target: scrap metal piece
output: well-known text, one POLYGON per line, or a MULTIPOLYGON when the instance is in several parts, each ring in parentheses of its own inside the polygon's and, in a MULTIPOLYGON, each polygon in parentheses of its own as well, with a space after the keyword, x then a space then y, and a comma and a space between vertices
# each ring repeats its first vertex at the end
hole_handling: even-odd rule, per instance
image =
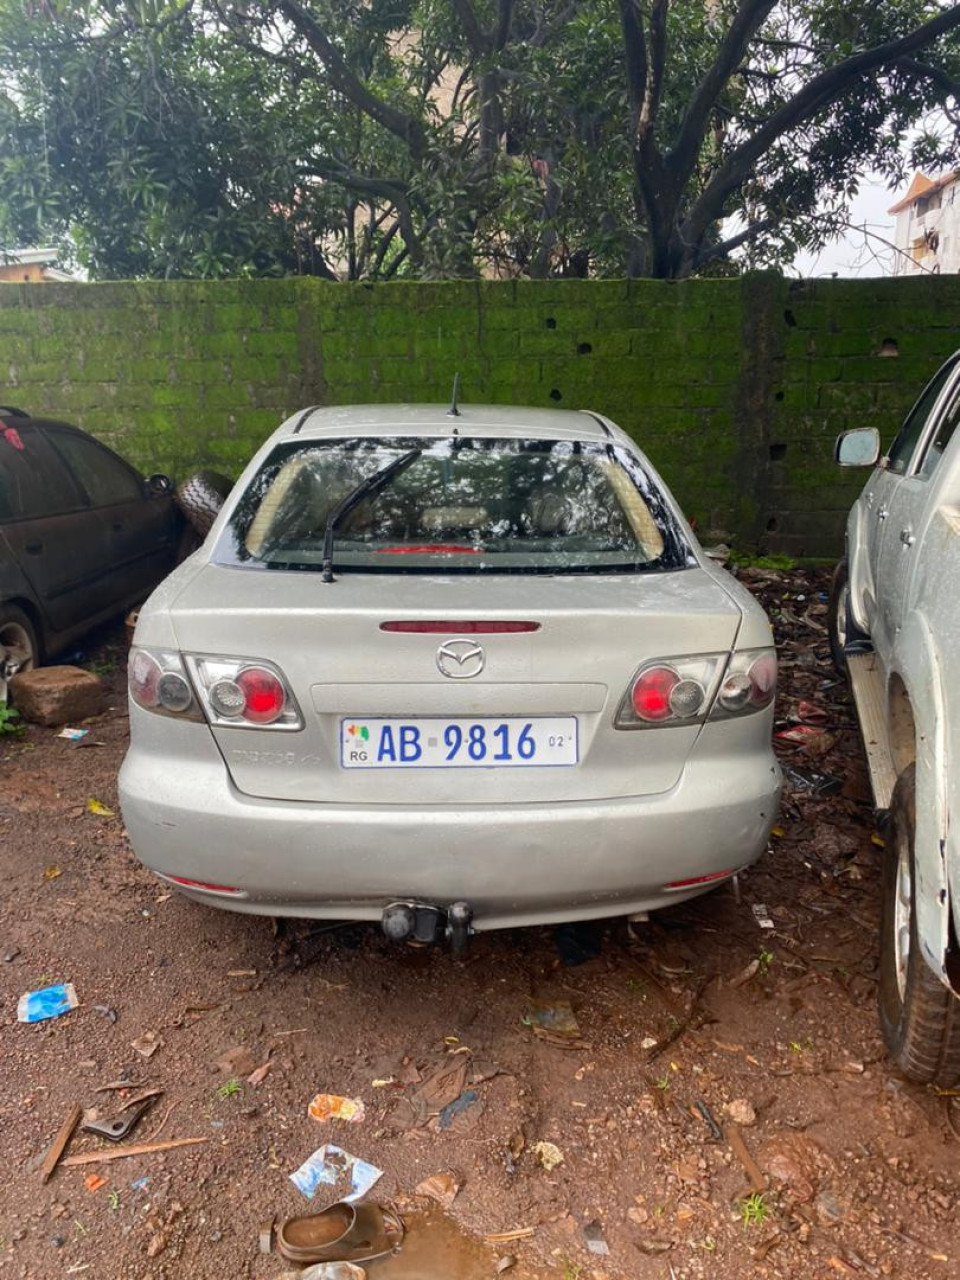
POLYGON ((109 1119, 87 1121, 81 1126, 82 1131, 91 1133, 113 1142, 120 1142, 131 1132, 140 1119, 157 1099, 156 1095, 142 1099, 135 1107, 128 1106, 125 1113, 109 1119))

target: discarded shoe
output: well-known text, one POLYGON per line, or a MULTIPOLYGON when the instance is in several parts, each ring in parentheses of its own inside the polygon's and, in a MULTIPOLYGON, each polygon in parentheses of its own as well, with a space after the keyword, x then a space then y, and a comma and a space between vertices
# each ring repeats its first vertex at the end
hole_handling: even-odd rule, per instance
POLYGON ((290 1218, 276 1229, 277 1250, 287 1260, 301 1263, 369 1261, 392 1253, 403 1241, 404 1227, 400 1216, 375 1204, 352 1205, 339 1201, 320 1213, 290 1218))

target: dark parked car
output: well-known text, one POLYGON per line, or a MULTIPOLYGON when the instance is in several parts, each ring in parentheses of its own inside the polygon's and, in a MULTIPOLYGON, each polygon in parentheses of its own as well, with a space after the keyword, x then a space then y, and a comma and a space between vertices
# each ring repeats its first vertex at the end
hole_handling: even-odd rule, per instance
POLYGON ((0 700, 4 700, 9 677, 60 652, 88 630, 144 599, 177 562, 185 523, 175 501, 172 481, 158 474, 147 479, 115 453, 72 425, 32 418, 19 409, 0 406, 0 700))

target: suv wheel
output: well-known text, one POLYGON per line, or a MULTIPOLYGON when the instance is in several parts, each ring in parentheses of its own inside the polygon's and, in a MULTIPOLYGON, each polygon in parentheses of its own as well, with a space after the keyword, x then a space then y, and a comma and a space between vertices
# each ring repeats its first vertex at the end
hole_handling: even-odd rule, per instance
POLYGON ((832 660, 840 676, 846 676, 847 670, 845 647, 855 641, 865 641, 869 646, 869 637, 857 628, 850 617, 849 602, 849 585, 848 562, 845 557, 838 562, 833 575, 830 592, 827 619, 832 660))
POLYGON ((39 648, 35 629, 29 617, 17 606, 0 604, 0 701, 6 702, 7 696, 7 681, 19 672, 31 669, 39 664, 39 648))
POLYGON ((889 1053, 905 1076, 918 1082, 953 1086, 960 1077, 960 1002, 932 971, 920 951, 916 920, 915 831, 916 809, 915 766, 911 765, 899 776, 893 798, 883 876, 880 957, 879 1006, 881 1028, 889 1053))

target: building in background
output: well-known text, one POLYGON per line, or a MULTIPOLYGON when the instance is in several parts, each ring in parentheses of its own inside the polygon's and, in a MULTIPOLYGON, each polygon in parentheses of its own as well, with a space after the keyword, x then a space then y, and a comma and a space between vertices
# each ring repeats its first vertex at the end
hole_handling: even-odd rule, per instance
POLYGON ((890 209, 889 213, 896 216, 894 274, 960 273, 960 172, 951 172, 935 180, 917 171, 905 196, 890 209))
POLYGON ((0 283, 31 283, 53 281, 68 281, 75 278, 55 265, 59 256, 57 248, 48 248, 5 250, 0 247, 0 283))

